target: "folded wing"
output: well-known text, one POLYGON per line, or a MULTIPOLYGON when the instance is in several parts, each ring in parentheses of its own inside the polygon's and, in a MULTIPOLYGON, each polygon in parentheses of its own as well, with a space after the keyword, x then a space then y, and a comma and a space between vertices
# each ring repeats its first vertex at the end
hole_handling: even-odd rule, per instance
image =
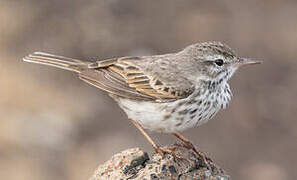
POLYGON ((133 99, 152 100, 166 101, 170 101, 187 97, 188 95, 192 93, 192 89, 186 92, 181 92, 178 88, 168 87, 166 85, 161 79, 149 74, 145 72, 132 61, 146 60, 139 57, 123 57, 121 58, 113 59, 101 61, 96 62, 89 65, 89 68, 95 70, 96 75, 90 75, 90 70, 85 71, 80 73, 80 77, 84 80, 89 79, 96 80, 107 88, 111 88, 115 91, 108 91, 111 93, 120 96, 122 96, 133 99))
POLYGON ((40 52, 36 52, 23 58, 25 61, 47 65, 56 67, 72 71, 79 73, 79 78, 92 85, 108 92, 116 96, 146 101, 153 101, 166 102, 187 97, 188 95, 192 93, 192 89, 188 89, 187 91, 182 90, 177 87, 172 87, 166 86, 162 79, 148 73, 132 62, 143 60, 147 60, 140 57, 128 57, 116 58, 93 62, 84 61, 40 52))

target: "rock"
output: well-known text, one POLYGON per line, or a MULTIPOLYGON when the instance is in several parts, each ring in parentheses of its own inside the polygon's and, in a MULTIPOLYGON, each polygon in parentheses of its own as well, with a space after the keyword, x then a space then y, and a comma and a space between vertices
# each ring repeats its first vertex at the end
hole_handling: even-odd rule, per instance
POLYGON ((162 157, 160 154, 154 153, 150 159, 148 154, 142 151, 138 148, 134 148, 123 151, 115 155, 109 160, 103 164, 99 166, 90 180, 123 179, 123 180, 130 179, 154 180, 161 179, 177 179, 181 180, 194 179, 200 180, 204 179, 217 180, 228 180, 231 178, 225 174, 224 170, 215 164, 213 162, 209 157, 205 157, 211 169, 208 169, 202 158, 193 151, 183 147, 179 144, 175 144, 165 147, 166 148, 172 150, 174 153, 174 155, 170 154, 166 154, 162 157))

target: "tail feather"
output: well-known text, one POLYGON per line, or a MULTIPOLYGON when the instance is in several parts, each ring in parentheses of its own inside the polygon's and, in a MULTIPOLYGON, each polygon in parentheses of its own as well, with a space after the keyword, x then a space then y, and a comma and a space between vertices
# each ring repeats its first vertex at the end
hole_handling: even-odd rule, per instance
POLYGON ((77 59, 69 58, 41 52, 34 52, 33 54, 29 54, 29 55, 23 58, 24 61, 29 62, 40 64, 42 64, 57 67, 59 68, 77 72, 81 72, 81 70, 85 69, 89 63, 89 62, 82 61, 77 59))

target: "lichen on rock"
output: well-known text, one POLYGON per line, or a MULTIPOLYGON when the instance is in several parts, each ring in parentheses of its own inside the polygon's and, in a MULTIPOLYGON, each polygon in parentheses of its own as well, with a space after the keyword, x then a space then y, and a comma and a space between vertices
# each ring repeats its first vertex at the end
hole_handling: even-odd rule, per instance
POLYGON ((225 174, 224 170, 218 166, 208 157, 206 158, 209 165, 211 169, 208 169, 202 158, 193 151, 182 146, 178 144, 173 144, 165 148, 173 150, 174 154, 166 154, 162 156, 156 153, 153 153, 151 159, 147 153, 142 151, 138 148, 134 148, 126 150, 114 155, 112 158, 101 165, 97 168, 90 180, 107 180, 120 179, 124 180, 133 179, 144 179, 148 180, 167 179, 177 179, 181 180, 194 179, 200 180, 204 179, 217 180, 228 180, 231 178, 225 174))

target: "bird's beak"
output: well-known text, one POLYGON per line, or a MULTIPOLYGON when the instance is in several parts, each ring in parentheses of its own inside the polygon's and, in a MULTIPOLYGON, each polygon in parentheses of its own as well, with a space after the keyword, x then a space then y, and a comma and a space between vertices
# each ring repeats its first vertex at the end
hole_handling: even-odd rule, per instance
POLYGON ((240 58, 233 64, 236 66, 240 67, 241 66, 255 64, 261 64, 262 62, 262 61, 246 58, 240 58))

